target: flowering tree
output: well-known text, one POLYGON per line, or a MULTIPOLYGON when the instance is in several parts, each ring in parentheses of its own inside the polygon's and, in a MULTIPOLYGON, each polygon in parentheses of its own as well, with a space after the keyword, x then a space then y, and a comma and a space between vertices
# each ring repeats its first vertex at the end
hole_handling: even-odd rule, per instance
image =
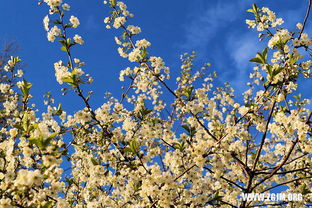
MULTIPOLYGON (((5 102, 5 98, 2 97, 2 93, 3 93, 9 90, 9 88, 16 84, 16 78, 21 77, 23 74, 22 70, 8 70, 7 66, 6 68, 5 66, 6 64, 9 60, 11 55, 15 54, 18 50, 19 48, 15 41, 11 41, 7 42, 4 42, 4 45, 0 52, 0 103, 0 110, 4 109, 3 108, 3 102, 5 102)), ((6 119, 2 117, 0 117, 0 128, 2 128, 2 126, 6 121, 6 119)), ((23 68, 21 67, 23 66, 19 65, 18 69, 23 68)))
MULTIPOLYGON (((136 35, 141 32, 140 27, 128 24, 133 16, 124 3, 113 0, 103 2, 111 8, 111 15, 103 19, 108 29, 112 27, 120 31, 120 36, 115 38, 120 56, 137 65, 120 71, 120 81, 130 80, 120 100, 110 95, 102 106, 96 108, 90 105, 91 92, 84 92, 81 86, 91 84, 93 79, 83 71, 84 62, 76 58, 71 49, 85 43, 80 35, 70 35, 80 24, 79 19, 69 13, 70 6, 60 0, 43 0, 49 7, 49 14, 43 20, 48 40, 52 42, 59 41, 62 51, 68 55, 68 60, 61 60, 54 64, 56 81, 65 87, 63 92, 72 91, 80 97, 85 107, 72 115, 67 115, 60 105, 54 105, 52 97, 48 97, 47 110, 40 115, 31 102, 31 84, 24 79, 16 83, 1 83, 1 95, 4 99, 0 117, 6 121, 1 129, 0 152, 0 207, 204 207, 253 207, 257 206, 302 207, 312 202, 311 190, 311 111, 305 107, 310 101, 301 97, 296 90, 301 79, 310 77, 311 60, 309 60, 312 41, 304 31, 310 8, 302 24, 297 24, 297 31, 291 32, 281 26, 284 21, 267 8, 260 8, 254 5, 248 10, 256 19, 246 21, 250 28, 257 28, 263 41, 268 41, 268 45, 251 60, 255 65, 250 76, 251 80, 242 100, 235 99, 232 88, 227 84, 220 87, 214 87, 215 73, 208 73, 209 63, 199 71, 193 71, 194 53, 181 56, 181 75, 177 78, 176 87, 169 86, 170 71, 161 58, 149 55, 148 47, 152 44, 145 39, 136 40, 136 35), (287 187, 285 193, 301 193, 301 201, 274 200, 270 202, 243 199, 241 194, 254 193, 267 193, 279 187, 287 187), (173 97, 172 102, 163 99, 166 93, 173 97), (64 142, 65 137, 72 141, 64 142)), ((14 70, 21 59, 12 56, 3 69, 17 77, 23 74, 14 70)))

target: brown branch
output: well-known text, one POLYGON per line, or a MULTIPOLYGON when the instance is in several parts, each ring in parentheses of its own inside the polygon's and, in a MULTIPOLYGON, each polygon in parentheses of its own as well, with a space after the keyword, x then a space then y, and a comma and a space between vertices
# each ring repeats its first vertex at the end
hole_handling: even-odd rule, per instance
POLYGON ((300 39, 303 32, 305 28, 306 23, 309 16, 310 11, 312 2, 312 0, 308 0, 308 5, 305 17, 303 22, 302 27, 299 33, 298 40, 300 39))
POLYGON ((253 173, 250 168, 249 168, 247 164, 246 164, 238 158, 235 152, 231 152, 231 156, 239 163, 241 168, 242 168, 245 174, 251 177, 253 177, 253 173))
MULTIPOLYGON (((230 184, 231 184, 241 189, 241 190, 245 190, 245 188, 232 181, 228 179, 223 176, 219 177, 224 180, 230 184)), ((204 169, 211 173, 213 173, 215 172, 210 169, 206 167, 203 167, 204 169)))
POLYGON ((178 176, 173 180, 176 181, 189 171, 197 165, 195 164, 191 166, 178 176))
POLYGON ((295 141, 292 141, 292 144, 289 150, 287 155, 285 156, 283 160, 280 164, 281 165, 276 166, 273 170, 268 176, 264 178, 256 184, 254 186, 252 189, 252 190, 265 181, 273 176, 274 176, 275 173, 282 168, 282 166, 286 163, 290 156, 296 144, 297 144, 299 140, 298 136, 295 141))
POLYGON ((283 185, 287 185, 286 184, 298 181, 307 179, 312 178, 312 176, 308 177, 304 177, 295 179, 285 182, 284 182, 280 184, 278 184, 266 189, 260 193, 263 193, 270 190, 283 185))
MULTIPOLYGON (((306 167, 304 168, 303 168, 292 170, 280 172, 276 172, 275 174, 285 174, 292 173, 300 171, 305 171, 303 170, 310 169, 306 167)), ((256 172, 255 174, 257 175, 264 174, 271 174, 271 172, 256 172)))
POLYGON ((131 82, 128 87, 125 93, 122 93, 122 96, 119 102, 120 103, 122 103, 124 99, 130 90, 133 86, 133 83, 135 78, 133 78, 132 77, 131 82))
POLYGON ((142 160, 142 159, 138 153, 137 154, 137 155, 141 164, 145 170, 150 176, 151 174, 151 173, 145 166, 142 160))
MULTIPOLYGON (((307 153, 304 154, 299 156, 285 163, 284 165, 287 165, 305 156, 310 155, 307 153)), ((261 170, 257 170, 260 171, 268 170, 273 169, 277 167, 270 167, 268 168, 264 168, 261 170)))
POLYGON ((276 102, 275 100, 269 113, 269 115, 266 123, 265 130, 265 131, 262 137, 262 138, 259 149, 258 149, 256 157, 252 170, 254 171, 259 160, 260 156, 264 143, 264 141, 265 141, 268 129, 268 126, 270 122, 274 109, 276 102))
POLYGON ((312 116, 312 111, 310 111, 309 115, 306 122, 308 125, 311 121, 310 120, 312 116))
POLYGON ((157 204, 158 200, 155 200, 150 207, 151 208, 156 207, 156 202, 157 204))
POLYGON ((219 141, 208 129, 199 119, 195 114, 191 112, 191 114, 194 118, 195 116, 195 118, 199 124, 203 127, 207 134, 213 138, 214 140, 219 142, 219 141))
MULTIPOLYGON (((112 134, 107 127, 103 126, 103 124, 96 118, 96 114, 95 113, 92 109, 89 103, 87 98, 83 95, 82 89, 81 89, 79 84, 75 85, 75 86, 77 90, 75 91, 77 94, 83 101, 88 110, 91 115, 92 119, 96 122, 96 124, 100 126, 103 132, 103 136, 107 136, 112 137, 112 134)), ((63 35, 62 36, 62 37, 65 41, 67 38, 66 28, 63 21, 63 17, 61 13, 61 11, 59 7, 57 7, 60 18, 59 20, 61 23, 63 35)), ((70 48, 67 48, 66 51, 68 57, 70 68, 73 72, 74 68, 73 63, 73 59, 70 50, 70 48)))

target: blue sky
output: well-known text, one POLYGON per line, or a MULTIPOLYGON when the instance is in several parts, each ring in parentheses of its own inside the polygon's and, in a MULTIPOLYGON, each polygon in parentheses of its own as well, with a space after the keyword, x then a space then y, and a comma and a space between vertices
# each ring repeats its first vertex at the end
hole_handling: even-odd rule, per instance
MULTIPOLYGON (((145 38, 151 42, 150 54, 162 57, 174 75, 180 70, 180 53, 195 51, 199 54, 195 65, 199 67, 204 63, 209 61, 212 65, 212 69, 218 72, 220 82, 229 81, 240 95, 243 91, 243 86, 253 65, 247 62, 258 51, 262 50, 263 44, 257 41, 257 32, 247 28, 245 18, 252 18, 251 14, 245 11, 250 8, 252 3, 268 7, 285 20, 285 27, 291 30, 295 28, 295 24, 303 20, 308 1, 276 0, 272 1, 258 0, 254 1, 246 0, 156 0, 126 0, 129 10, 136 15, 129 24, 141 26, 142 33, 138 38, 145 38)), ((28 64, 25 68, 27 80, 33 83, 32 94, 37 98, 33 101, 41 107, 44 93, 51 90, 57 102, 64 102, 64 109, 70 112, 77 110, 82 106, 82 102, 75 96, 69 95, 62 98, 60 89, 66 85, 59 86, 54 77, 53 63, 60 60, 66 60, 65 54, 59 50, 60 44, 48 42, 42 24, 42 18, 48 13, 48 7, 44 5, 38 6, 36 0, 30 1, 3 1, 0 16, 2 26, 0 30, 0 39, 15 40, 21 48, 17 55, 21 57, 24 64, 28 64)), ((74 31, 83 37, 86 45, 74 47, 73 56, 79 58, 87 63, 84 71, 92 75, 95 81, 88 89, 94 90, 94 94, 91 102, 95 108, 100 106, 103 101, 104 93, 108 91, 113 93, 115 97, 119 98, 121 94, 119 78, 119 71, 130 64, 118 56, 117 49, 113 39, 116 34, 121 34, 113 30, 107 30, 102 20, 108 15, 109 9, 99 0, 69 0, 65 1, 71 5, 71 10, 69 14, 79 17, 81 25, 74 31)), ((311 82, 303 82, 304 87, 312 87, 311 82)), ((311 31, 309 21, 307 31, 311 31)), ((306 90, 304 94, 311 97, 306 90)), ((169 84, 174 85, 174 80, 169 84)))

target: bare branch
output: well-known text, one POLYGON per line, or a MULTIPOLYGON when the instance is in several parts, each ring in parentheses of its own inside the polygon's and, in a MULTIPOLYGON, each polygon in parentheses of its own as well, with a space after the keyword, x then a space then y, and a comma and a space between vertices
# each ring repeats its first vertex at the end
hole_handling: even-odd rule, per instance
POLYGON ((303 180, 312 178, 312 176, 308 177, 304 177, 291 180, 280 184, 278 184, 266 189, 260 193, 263 193, 270 190, 280 186, 288 184, 294 182, 303 180))
POLYGON ((298 39, 300 39, 303 32, 305 28, 306 23, 309 16, 310 11, 312 2, 312 0, 308 0, 308 5, 305 17, 303 22, 302 27, 299 33, 298 39))
POLYGON ((256 158, 252 169, 254 171, 259 160, 260 156, 264 143, 268 129, 268 126, 270 122, 274 109, 276 102, 275 100, 269 113, 269 115, 266 123, 265 130, 265 131, 262 137, 261 143, 259 148, 257 152, 256 158))

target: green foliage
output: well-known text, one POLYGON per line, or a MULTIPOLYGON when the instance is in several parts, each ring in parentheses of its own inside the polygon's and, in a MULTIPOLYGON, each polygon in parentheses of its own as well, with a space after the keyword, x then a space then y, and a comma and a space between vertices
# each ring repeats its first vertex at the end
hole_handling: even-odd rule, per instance
POLYGON ((24 79, 23 80, 21 87, 21 91, 24 98, 27 98, 29 94, 29 92, 32 86, 32 84, 28 82, 24 79))

